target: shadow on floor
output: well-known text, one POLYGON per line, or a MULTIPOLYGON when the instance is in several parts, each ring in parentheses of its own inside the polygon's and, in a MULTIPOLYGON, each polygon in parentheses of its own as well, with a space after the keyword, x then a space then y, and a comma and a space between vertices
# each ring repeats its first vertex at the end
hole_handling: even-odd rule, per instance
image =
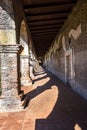
MULTIPOLYGON (((49 89, 51 89, 51 83, 50 85, 51 81, 50 82, 48 81, 47 83, 41 86, 37 86, 37 88, 32 91, 30 91, 30 92, 25 94, 24 97, 23 101, 24 100, 25 100, 24 104, 24 108, 26 108, 28 105, 31 99, 32 99, 38 95, 49 89)), ((35 83, 37 81, 48 78, 50 76, 46 75, 33 81, 35 83)), ((42 72, 41 74, 43 74, 42 72)), ((40 74, 39 73, 39 75, 40 75, 40 74)))
MULTIPOLYGON (((40 80, 44 78, 50 77, 50 80, 48 82, 41 86, 39 86, 34 90, 26 94, 27 95, 27 99, 25 107, 28 105, 29 105, 29 101, 38 95, 42 93, 47 90, 51 89, 52 86, 55 85, 58 87, 59 94, 58 99, 52 111, 48 116, 46 119, 36 119, 35 130, 86 130, 87 128, 87 102, 81 98, 78 94, 73 91, 70 87, 66 86, 59 80, 55 77, 49 73, 44 77, 40 78, 35 81, 40 80)), ((39 72, 38 74, 40 74, 39 72)))

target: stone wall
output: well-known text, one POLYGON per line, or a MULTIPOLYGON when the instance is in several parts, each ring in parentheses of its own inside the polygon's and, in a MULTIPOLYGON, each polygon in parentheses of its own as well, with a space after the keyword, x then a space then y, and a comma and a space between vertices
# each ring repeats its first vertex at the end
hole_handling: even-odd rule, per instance
POLYGON ((13 1, 14 13, 15 20, 16 28, 16 40, 18 45, 20 41, 20 30, 22 21, 25 19, 24 13, 22 5, 22 1, 20 0, 11 0, 13 1), (18 6, 18 7, 17 8, 17 6, 18 6))
MULTIPOLYGON (((16 44, 16 38, 15 27, 14 16, 14 12, 13 10, 12 1, 10 0, 11 1, 7 0, 2 0, 4 1, 0 0, 0 45, 9 45, 16 44)), ((1 54, 0 56, 0 88, 1 86, 1 54)))
POLYGON ((47 69, 59 78, 65 83, 70 85, 73 89, 86 99, 87 99, 87 1, 85 0, 79 0, 73 9, 71 13, 66 21, 64 25, 61 29, 59 34, 57 35, 48 52, 45 56, 44 61, 45 66, 46 64, 47 69))
POLYGON ((1 94, 1 55, 0 57, 0 96, 1 94))
POLYGON ((4 1, 0 0, 0 44, 16 44, 16 39, 15 28, 14 15, 13 11, 12 2, 8 0, 2 0, 4 1))
POLYGON ((0 111, 4 111, 17 110, 21 109, 21 104, 20 97, 17 95, 21 93, 20 83, 20 79, 19 66, 19 54, 21 51, 21 46, 17 45, 16 33, 16 27, 14 13, 12 0, 4 0, 2 1, 0 0, 0 67, 1 79, 0 83, 2 91, 2 93, 0 97, 0 111))

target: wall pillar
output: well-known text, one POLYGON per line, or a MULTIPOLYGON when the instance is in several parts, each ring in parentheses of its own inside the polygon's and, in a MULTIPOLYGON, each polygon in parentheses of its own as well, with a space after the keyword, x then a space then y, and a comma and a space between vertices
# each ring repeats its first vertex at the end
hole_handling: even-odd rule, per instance
POLYGON ((0 65, 1 69, 1 85, 2 93, 0 99, 0 111, 13 111, 17 110, 16 111, 21 109, 22 108, 21 105, 20 96, 19 98, 18 93, 20 93, 21 90, 20 89, 18 83, 19 83, 18 79, 19 79, 18 75, 19 75, 17 70, 19 69, 17 69, 18 65, 18 57, 19 53, 21 50, 21 46, 19 45, 0 45, 0 55, 1 61, 0 65))
POLYGON ((30 78, 29 69, 29 56, 23 55, 21 55, 21 60, 20 58, 21 62, 21 85, 23 86, 27 86, 32 85, 32 82, 30 78))
POLYGON ((29 61, 30 73, 30 77, 33 81, 34 77, 34 69, 33 56, 31 51, 29 54, 30 58, 29 56, 29 61))
POLYGON ((30 76, 33 81, 34 78, 34 74, 33 63, 31 59, 30 62, 30 76))
POLYGON ((36 72, 40 70, 41 69, 38 61, 35 59, 34 63, 35 61, 34 65, 35 63, 34 68, 35 73, 36 72))

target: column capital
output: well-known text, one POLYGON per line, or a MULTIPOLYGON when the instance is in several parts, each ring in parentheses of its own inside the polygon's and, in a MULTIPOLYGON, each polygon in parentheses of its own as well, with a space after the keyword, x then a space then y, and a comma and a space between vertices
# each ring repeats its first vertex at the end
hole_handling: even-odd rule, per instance
POLYGON ((23 46, 21 44, 17 44, 15 45, 0 45, 0 53, 21 53, 23 49, 23 46))

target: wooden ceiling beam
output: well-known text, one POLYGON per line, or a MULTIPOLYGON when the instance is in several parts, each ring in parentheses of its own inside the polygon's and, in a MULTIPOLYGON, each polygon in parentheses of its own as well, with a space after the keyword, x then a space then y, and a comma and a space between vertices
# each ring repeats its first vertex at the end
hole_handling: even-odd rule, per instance
POLYGON ((26 17, 29 21, 42 20, 46 19, 49 20, 49 19, 62 18, 67 17, 68 14, 65 12, 64 13, 54 14, 41 15, 37 16, 30 16, 32 17, 28 16, 26 17))
POLYGON ((61 18, 53 18, 40 20, 39 19, 30 21, 29 19, 26 20, 30 23, 36 22, 40 22, 51 21, 55 20, 56 21, 60 20, 64 20, 68 17, 63 17, 61 18))
POLYGON ((54 15, 53 14, 59 15, 57 14, 61 14, 65 12, 69 14, 71 10, 72 9, 63 9, 65 10, 61 10, 55 11, 57 10, 51 10, 50 12, 48 11, 44 12, 40 12, 36 13, 38 12, 32 13, 27 12, 27 14, 25 11, 25 15, 26 17, 29 16, 29 17, 34 16, 47 15, 52 15, 50 14, 54 15))
POLYGON ((38 1, 38 0, 33 2, 32 0, 23 0, 23 5, 25 9, 26 7, 26 9, 30 7, 35 7, 40 6, 41 7, 45 6, 49 6, 53 5, 62 4, 75 3, 77 1, 75 0, 53 0, 47 1, 49 0, 44 0, 38 1))
POLYGON ((40 41, 38 42, 43 41, 43 42, 49 40, 53 40, 55 38, 51 37, 45 37, 47 38, 42 37, 36 38, 38 37, 34 38, 33 37, 33 41, 37 41, 35 42, 40 41))
POLYGON ((57 21, 53 20, 49 21, 51 20, 43 21, 35 22, 31 23, 33 22, 30 23, 29 21, 29 26, 39 26, 42 25, 40 26, 45 25, 49 24, 47 25, 54 24, 61 24, 62 23, 63 24, 64 23, 64 19, 59 19, 61 20, 55 20, 57 21))
POLYGON ((40 30, 53 28, 57 28, 61 27, 62 24, 51 24, 49 25, 48 23, 47 25, 37 26, 30 26, 30 30, 38 30, 36 29, 40 30))
POLYGON ((52 36, 52 37, 56 36, 57 32, 53 32, 55 33, 51 33, 39 34, 31 34, 32 38, 35 37, 41 37, 52 36))
POLYGON ((35 36, 39 35, 48 34, 59 33, 56 31, 50 32, 49 30, 49 32, 45 32, 39 33, 31 33, 31 35, 35 35, 35 36))
POLYGON ((59 31, 60 28, 50 28, 50 29, 38 30, 39 29, 31 31, 30 29, 31 33, 31 34, 36 33, 49 32, 55 31, 59 31))
POLYGON ((24 9, 25 16, 28 23, 29 29, 31 33, 31 35, 35 48, 38 57, 39 56, 43 56, 49 48, 56 36, 57 35, 58 35, 60 29, 63 25, 69 14, 70 13, 73 6, 76 2, 78 0, 22 0, 23 5, 24 9))
POLYGON ((42 36, 32 36, 32 39, 35 39, 33 40, 38 39, 45 39, 50 38, 48 39, 53 38, 57 35, 54 34, 52 35, 48 35, 44 37, 44 35, 42 36))
POLYGON ((42 38, 50 37, 54 37, 58 34, 55 33, 53 34, 48 34, 44 35, 46 34, 42 35, 31 35, 33 40, 34 37, 35 38, 39 38, 44 37, 42 38))

